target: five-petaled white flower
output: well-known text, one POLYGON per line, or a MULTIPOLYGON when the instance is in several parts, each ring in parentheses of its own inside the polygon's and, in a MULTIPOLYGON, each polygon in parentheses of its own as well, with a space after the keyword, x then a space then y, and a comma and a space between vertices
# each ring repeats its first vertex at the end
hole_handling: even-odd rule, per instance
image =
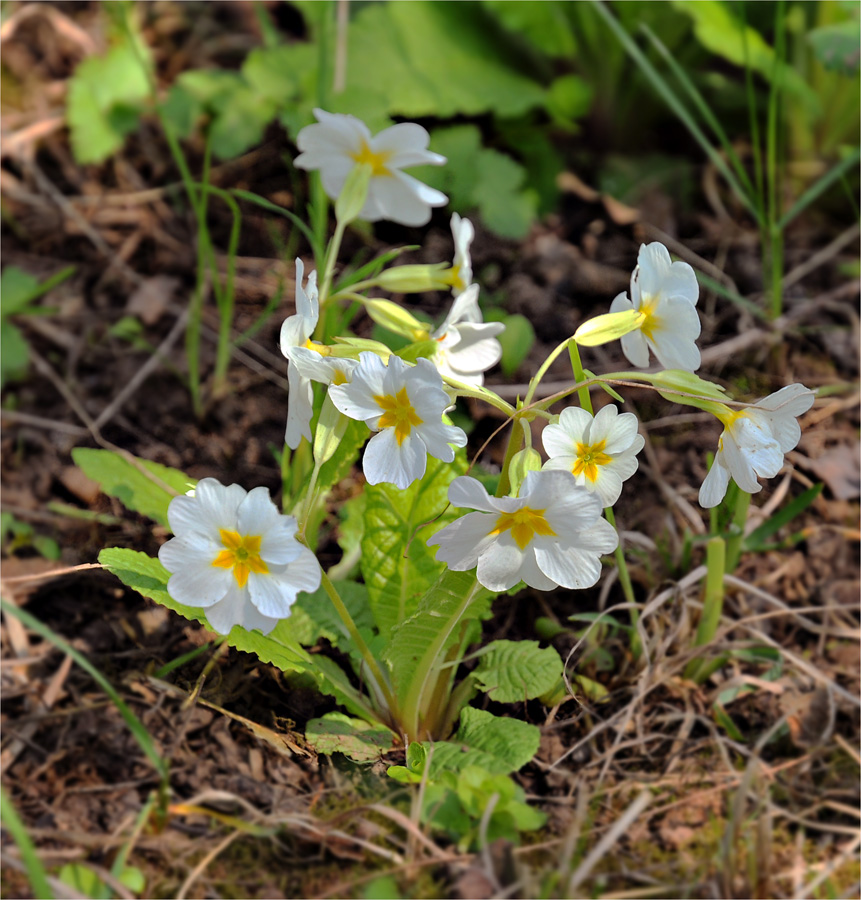
POLYGON ((505 330, 504 324, 496 322, 484 323, 478 304, 479 285, 473 284, 456 298, 445 320, 430 336, 438 343, 432 361, 443 377, 447 377, 470 384, 482 385, 484 372, 498 362, 502 354, 502 348, 495 336, 505 330))
POLYGON ((319 318, 319 306, 316 269, 311 271, 303 289, 304 264, 301 259, 296 258, 296 314, 287 318, 282 324, 280 336, 280 350, 289 361, 288 368, 288 411, 285 440, 289 448, 296 449, 303 437, 310 441, 312 437, 310 427, 313 397, 311 382, 307 377, 303 377, 292 362, 292 354, 295 348, 303 347, 311 348, 315 346, 311 339, 319 318))
POLYGON ((801 428, 796 418, 809 410, 814 401, 814 393, 801 384, 793 383, 759 401, 755 406, 734 410, 722 405, 725 412, 717 414, 724 427, 712 465, 700 489, 699 500, 702 507, 711 508, 719 504, 725 495, 730 478, 734 479, 740 488, 749 493, 757 493, 762 489, 756 477, 771 478, 778 474, 783 465, 784 454, 796 446, 801 436, 801 428))
POLYGON ((466 218, 462 218, 456 212, 452 215, 450 224, 455 248, 453 263, 450 269, 446 270, 446 278, 451 287, 453 295, 457 297, 470 287, 472 280, 472 266, 470 252, 470 246, 474 238, 474 228, 470 220, 466 218))
POLYGON ((577 407, 569 407, 561 412, 558 424, 547 425, 542 432, 542 443, 550 458, 543 468, 547 470, 559 469, 570 471, 578 483, 598 496, 603 507, 611 507, 620 497, 623 482, 632 476, 639 466, 636 454, 644 447, 644 438, 637 433, 638 423, 634 413, 618 413, 617 408, 611 404, 600 409, 594 417, 585 410, 577 407))
POLYGON ((640 312, 643 318, 637 329, 621 337, 622 351, 633 365, 644 368, 649 365, 649 347, 665 369, 680 369, 694 372, 701 364, 700 352, 695 343, 702 329, 696 309, 699 291, 695 273, 690 265, 680 261, 672 262, 667 247, 657 242, 640 246, 637 265, 631 277, 631 298, 622 292, 612 301, 610 312, 619 312, 633 308, 640 312))
POLYGON ((159 560, 172 575, 167 584, 168 593, 179 603, 204 609, 208 623, 218 633, 227 634, 234 625, 269 633, 281 619, 288 616, 299 591, 313 592, 321 583, 321 567, 312 552, 296 540, 297 523, 292 517, 281 515, 265 487, 258 487, 249 492, 235 484, 226 487, 213 478, 203 478, 191 494, 173 498, 168 509, 168 521, 175 536, 159 549, 159 560))
POLYGON ((579 486, 571 472, 542 470, 528 472, 521 486, 519 497, 492 498, 477 480, 468 476, 455 477, 449 488, 448 496, 452 505, 480 510, 466 515, 440 530, 427 543, 440 545, 435 557, 456 571, 465 571, 477 566, 477 580, 491 591, 506 591, 521 580, 540 591, 558 587, 585 588, 596 584, 601 572, 600 555, 614 551, 619 541, 615 529, 601 517, 601 504, 597 497, 579 486))
POLYGON ((325 191, 333 200, 338 197, 350 172, 356 165, 367 164, 372 168, 366 201, 358 217, 371 222, 384 219, 410 226, 424 225, 429 221, 432 207, 446 205, 448 197, 400 170, 405 167, 430 164, 443 165, 446 158, 428 150, 429 134, 422 126, 414 123, 398 123, 373 136, 362 121, 350 115, 329 113, 321 109, 314 109, 318 123, 304 127, 298 134, 296 143, 301 152, 294 162, 297 167, 309 170, 319 170, 325 191))
POLYGON ((428 454, 445 462, 454 461, 453 445, 460 447, 466 445, 467 438, 462 429, 442 423, 442 415, 450 404, 449 397, 443 389, 440 375, 429 360, 419 359, 415 367, 410 367, 393 354, 386 365, 375 353, 363 352, 349 383, 331 386, 329 395, 338 410, 351 418, 364 421, 375 433, 364 451, 363 468, 366 479, 371 484, 390 482, 403 490, 425 474, 428 454))

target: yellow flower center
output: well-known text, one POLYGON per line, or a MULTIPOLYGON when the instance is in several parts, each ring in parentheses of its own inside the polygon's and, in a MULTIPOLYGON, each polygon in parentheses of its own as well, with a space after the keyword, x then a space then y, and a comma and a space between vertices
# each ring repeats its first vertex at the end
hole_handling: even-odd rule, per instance
POLYGON ((344 372, 340 370, 336 370, 332 383, 334 385, 339 385, 343 384, 348 383, 348 377, 344 372))
POLYGON ((518 546, 522 551, 531 542, 535 534, 542 536, 555 536, 555 532, 544 517, 544 509, 535 510, 528 507, 525 507, 513 513, 502 513, 497 519, 495 528, 491 531, 489 535, 498 535, 509 529, 518 546))
POLYGON ((269 570, 266 564, 260 557, 260 548, 263 536, 255 535, 240 536, 237 532, 220 528, 219 533, 223 545, 226 549, 222 550, 212 563, 213 567, 228 569, 233 569, 233 574, 238 586, 242 589, 247 584, 250 573, 263 574, 268 574, 269 570))
POLYGON ((641 299, 641 305, 639 310, 642 320, 639 326, 645 337, 651 339, 655 330, 659 330, 661 326, 661 319, 654 313, 657 306, 658 298, 650 295, 643 295, 641 299))
POLYGON ((606 440, 602 440, 589 446, 578 442, 576 446, 576 453, 577 457, 572 468, 572 473, 576 476, 583 474, 589 482, 595 483, 599 475, 599 467, 611 462, 612 457, 605 453, 606 440))
POLYGON ((391 155, 391 151, 374 152, 363 139, 360 151, 350 155, 358 165, 367 164, 371 167, 371 177, 388 176, 392 174, 386 165, 386 163, 391 155))
POLYGON ((387 395, 376 395, 372 397, 384 412, 379 421, 378 426, 381 429, 394 426, 396 439, 399 447, 410 433, 412 428, 421 424, 423 420, 418 416, 411 403, 405 386, 395 396, 387 395))
MULTIPOLYGON (((745 409, 740 409, 734 410, 719 403, 723 411, 716 413, 719 420, 724 426, 725 430, 732 432, 734 425, 741 419, 746 417, 747 413, 745 409)), ((718 449, 720 453, 723 449, 723 432, 719 439, 718 449)))

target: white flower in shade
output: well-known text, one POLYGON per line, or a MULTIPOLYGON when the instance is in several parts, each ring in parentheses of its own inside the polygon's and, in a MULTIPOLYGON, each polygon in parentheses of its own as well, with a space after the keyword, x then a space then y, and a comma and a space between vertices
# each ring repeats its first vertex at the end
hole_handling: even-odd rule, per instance
POLYGON ((297 146, 301 152, 295 161, 295 166, 309 170, 319 170, 325 191, 332 200, 338 197, 351 170, 357 165, 368 164, 371 170, 367 199, 358 217, 367 221, 389 220, 409 226, 425 225, 430 220, 431 208, 446 205, 448 197, 400 170, 406 167, 421 165, 443 165, 446 158, 428 150, 429 134, 422 126, 414 123, 402 123, 394 125, 373 136, 362 121, 350 115, 328 113, 321 109, 314 109, 318 122, 302 129, 297 136, 297 146))
POLYGON ((470 246, 474 238, 474 227, 469 219, 461 218, 458 213, 453 213, 451 220, 451 230, 454 241, 455 251, 452 267, 446 273, 446 277, 455 297, 463 293, 470 285, 472 281, 472 268, 470 252, 470 246))
POLYGON ((638 421, 633 413, 619 413, 613 404, 603 407, 594 417, 582 408, 570 407, 562 411, 558 424, 551 424, 545 427, 541 435, 544 448, 550 458, 543 468, 547 470, 559 469, 570 471, 580 485, 598 496, 603 507, 610 507, 619 499, 623 482, 632 476, 639 466, 636 454, 644 447, 644 438, 637 433, 638 421))
POLYGON ((682 262, 672 262, 667 247, 657 242, 640 246, 637 265, 632 275, 630 299, 622 292, 611 303, 610 312, 619 312, 633 308, 642 314, 643 320, 637 329, 620 338, 624 354, 633 365, 643 368, 649 366, 649 348, 665 368, 695 371, 701 364, 700 352, 695 342, 702 330, 696 308, 699 292, 695 272, 689 264, 682 262))
POLYGON ((498 362, 502 355, 502 346, 496 338, 506 327, 500 322, 484 323, 478 304, 479 286, 474 284, 456 298, 444 322, 430 336, 438 343, 432 361, 442 376, 471 384, 482 385, 485 371, 498 362))
POLYGON ((365 422, 375 434, 370 440, 364 452, 363 469, 368 483, 390 482, 403 489, 425 474, 428 454, 445 462, 452 462, 454 458, 452 444, 465 447, 467 439, 462 429, 443 423, 442 416, 451 401, 443 389, 440 375, 427 359, 419 359, 415 367, 408 366, 400 358, 391 355, 387 366, 375 353, 363 352, 348 384, 336 385, 330 388, 329 395, 337 409, 346 416, 365 422))
POLYGON ((265 487, 258 487, 249 492, 235 484, 226 487, 213 478, 203 478, 192 494, 173 498, 168 509, 168 521, 175 536, 160 548, 159 559, 171 575, 166 588, 173 599, 184 605, 204 609, 208 623, 218 633, 227 634, 234 625, 269 633, 280 620, 288 616, 299 591, 315 591, 321 583, 321 569, 313 553, 295 539, 297 524, 293 517, 281 515, 265 487))
POLYGON ((477 580, 491 591, 506 591, 522 580, 533 588, 546 591, 556 587, 585 588, 596 584, 601 572, 600 555, 614 551, 619 541, 615 529, 601 517, 601 504, 597 497, 578 486, 571 472, 542 470, 529 472, 522 483, 519 497, 492 498, 477 480, 468 476, 455 477, 449 488, 448 497, 453 506, 472 508, 479 511, 467 514, 439 531, 427 543, 440 545, 435 557, 457 572, 477 567, 477 580))
POLYGON ((814 392, 795 382, 759 401, 755 406, 741 409, 731 409, 721 404, 725 412, 717 414, 724 427, 712 465, 700 489, 699 502, 702 507, 711 508, 719 504, 725 495, 730 478, 734 479, 739 487, 749 493, 757 493, 762 489, 756 477, 771 478, 778 474, 783 465, 784 454, 796 446, 801 436, 801 428, 796 418, 809 410, 814 401, 814 392))
MULTIPOLYGON (((316 345, 311 340, 319 318, 319 306, 316 269, 311 271, 303 288, 304 262, 296 258, 296 314, 287 318, 282 324, 280 336, 280 348, 283 355, 292 363, 292 352, 300 347, 312 348, 316 345)), ((311 440, 310 422, 312 415, 313 394, 310 380, 300 374, 295 365, 288 364, 288 411, 285 440, 290 449, 298 447, 302 437, 311 440)))

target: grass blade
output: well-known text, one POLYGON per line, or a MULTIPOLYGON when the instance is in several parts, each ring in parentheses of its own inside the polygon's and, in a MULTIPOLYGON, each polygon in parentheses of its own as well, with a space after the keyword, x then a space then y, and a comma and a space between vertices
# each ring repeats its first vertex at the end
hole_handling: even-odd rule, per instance
POLYGON ((735 172, 749 197, 754 198, 756 194, 749 177, 718 119, 696 86, 665 45, 644 22, 640 28, 649 39, 687 93, 702 117, 718 139, 735 172))
POLYGON ((0 819, 4 828, 8 830, 18 847, 34 896, 38 900, 53 900, 54 895, 48 882, 44 867, 27 830, 5 790, 0 785, 0 819))
POLYGON ((800 196, 789 210, 782 216, 777 225, 781 230, 834 183, 839 180, 849 171, 856 167, 861 159, 861 148, 856 148, 851 154, 826 173, 800 196))
POLYGON ((591 0, 593 7, 604 20, 661 97, 687 128, 691 134, 723 176, 740 201, 760 225, 760 214, 721 155, 709 141, 685 106, 681 103, 672 88, 647 58, 601 0, 591 0))
POLYGON ((749 552, 753 552, 763 549, 766 542, 782 528, 811 505, 822 492, 824 485, 820 483, 805 491, 747 536, 744 541, 744 549, 749 552))

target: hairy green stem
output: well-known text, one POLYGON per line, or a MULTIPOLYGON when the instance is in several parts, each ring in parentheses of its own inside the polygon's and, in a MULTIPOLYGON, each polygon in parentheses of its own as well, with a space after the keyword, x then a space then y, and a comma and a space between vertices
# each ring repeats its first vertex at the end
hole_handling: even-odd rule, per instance
MULTIPOLYGON (((695 639, 695 646, 704 647, 712 641, 717 631, 722 613, 724 592, 724 579, 726 559, 726 543, 722 537, 713 537, 707 543, 707 568, 705 592, 702 612, 695 639)), ((705 661, 701 658, 695 658, 689 663, 685 670, 685 677, 691 679, 702 684, 705 661)))
POLYGON ((744 539, 744 531, 751 499, 751 494, 739 488, 737 493, 732 522, 730 526, 730 533, 727 539, 726 564, 726 572, 732 574, 738 566, 744 539))
POLYGON ((367 666, 370 674, 373 678, 387 705, 390 717, 397 708, 395 699, 392 693, 387 679, 370 649, 362 637, 355 623, 328 575, 321 568, 321 579, 323 587, 332 602, 335 609, 367 666))
MULTIPOLYGON (((586 382, 586 377, 582 365, 579 353, 579 349, 575 341, 571 341, 569 348, 569 354, 571 362, 573 374, 576 382, 586 382)), ((577 392, 581 407, 592 415, 594 413, 588 386, 583 385, 577 392)))

